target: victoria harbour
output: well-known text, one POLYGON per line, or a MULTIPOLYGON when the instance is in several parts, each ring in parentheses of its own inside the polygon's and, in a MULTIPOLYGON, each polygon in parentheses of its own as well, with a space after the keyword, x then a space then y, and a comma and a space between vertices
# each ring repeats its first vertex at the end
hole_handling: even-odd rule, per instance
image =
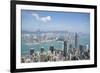
POLYGON ((90 58, 90 24, 89 20, 90 15, 87 13, 69 12, 58 12, 40 11, 35 11, 29 10, 31 11, 26 10, 22 10, 21 14, 22 18, 21 33, 21 63, 31 63, 38 62, 61 61, 84 60, 89 60, 90 58))

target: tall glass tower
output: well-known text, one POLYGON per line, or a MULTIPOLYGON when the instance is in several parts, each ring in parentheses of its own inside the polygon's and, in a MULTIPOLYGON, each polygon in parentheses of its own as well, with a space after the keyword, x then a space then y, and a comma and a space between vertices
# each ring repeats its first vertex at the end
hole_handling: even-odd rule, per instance
POLYGON ((67 41, 64 41, 64 55, 66 58, 67 52, 67 41))
POLYGON ((76 49, 79 48, 78 45, 78 35, 79 34, 75 33, 75 47, 76 49))

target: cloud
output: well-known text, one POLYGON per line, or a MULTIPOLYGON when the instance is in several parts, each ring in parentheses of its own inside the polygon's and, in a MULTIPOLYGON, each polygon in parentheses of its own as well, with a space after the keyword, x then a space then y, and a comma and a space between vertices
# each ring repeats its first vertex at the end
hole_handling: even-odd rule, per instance
POLYGON ((35 13, 32 13, 32 17, 33 16, 38 20, 44 22, 52 21, 51 20, 51 16, 44 16, 40 17, 39 14, 35 13))
POLYGON ((32 13, 32 17, 33 15, 38 21, 39 19, 39 15, 35 13, 32 13))
POLYGON ((46 17, 41 17, 40 20, 44 22, 51 21, 51 16, 44 16, 46 17))

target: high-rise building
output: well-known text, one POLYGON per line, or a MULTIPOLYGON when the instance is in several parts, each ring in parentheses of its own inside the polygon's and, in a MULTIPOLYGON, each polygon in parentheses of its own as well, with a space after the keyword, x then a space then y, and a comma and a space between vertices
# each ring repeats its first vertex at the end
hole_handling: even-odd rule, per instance
POLYGON ((90 46, 86 45, 86 51, 88 51, 89 47, 90 46))
POLYGON ((76 49, 79 48, 78 43, 78 35, 79 34, 75 33, 75 47, 76 49))
POLYGON ((54 46, 50 46, 50 49, 51 53, 54 53, 54 46))
POLYGON ((80 54, 82 54, 82 53, 84 49, 83 45, 79 45, 80 54))
POLYGON ((44 50, 44 48, 41 48, 40 57, 40 62, 44 62, 45 60, 45 55, 46 57, 44 50))
POLYGON ((42 54, 44 52, 44 48, 41 48, 40 51, 42 54))
POLYGON ((41 35, 40 37, 41 31, 39 30, 41 29, 37 30, 37 34, 38 42, 42 41, 41 40, 41 35))
POLYGON ((66 58, 67 52, 67 41, 64 41, 64 55, 66 58))
POLYGON ((34 49, 32 47, 30 50, 30 54, 31 56, 34 52, 34 49))

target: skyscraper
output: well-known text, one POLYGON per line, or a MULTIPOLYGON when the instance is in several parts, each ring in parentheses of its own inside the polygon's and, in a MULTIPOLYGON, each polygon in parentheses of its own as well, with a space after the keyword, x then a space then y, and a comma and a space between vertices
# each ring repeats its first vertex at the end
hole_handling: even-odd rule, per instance
POLYGON ((50 46, 50 50, 53 55, 54 52, 54 46, 50 46))
POLYGON ((76 49, 79 48, 78 45, 78 35, 79 34, 75 33, 75 47, 76 49))
POLYGON ((30 54, 31 56, 34 52, 34 49, 32 48, 30 48, 30 54))
POLYGON ((67 41, 64 41, 64 55, 66 58, 67 52, 67 41))

